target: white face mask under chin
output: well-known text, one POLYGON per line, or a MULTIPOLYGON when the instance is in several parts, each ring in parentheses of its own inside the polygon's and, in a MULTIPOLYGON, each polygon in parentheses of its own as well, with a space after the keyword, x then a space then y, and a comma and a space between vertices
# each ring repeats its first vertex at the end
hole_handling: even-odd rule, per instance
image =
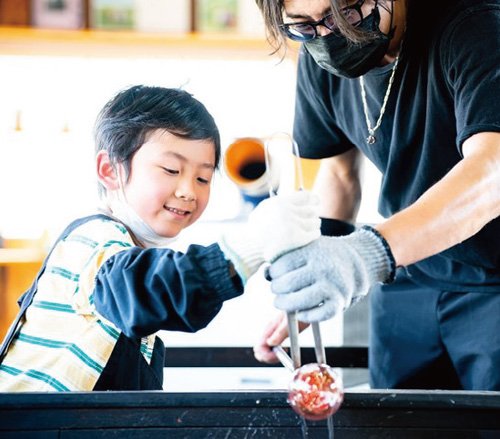
POLYGON ((131 230, 134 235, 146 248, 159 247, 165 247, 174 242, 178 237, 164 237, 156 233, 135 211, 128 203, 126 200, 123 190, 120 188, 119 190, 108 195, 108 204, 114 216, 121 221, 131 230))

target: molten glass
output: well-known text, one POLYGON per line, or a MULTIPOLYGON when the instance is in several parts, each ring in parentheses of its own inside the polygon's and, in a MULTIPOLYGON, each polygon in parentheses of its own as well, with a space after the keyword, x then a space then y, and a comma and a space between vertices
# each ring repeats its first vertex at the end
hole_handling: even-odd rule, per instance
POLYGON ((342 381, 330 366, 324 364, 311 363, 302 366, 295 371, 289 387, 288 402, 298 414, 306 419, 316 421, 326 419, 337 411, 343 401, 344 394, 342 381))

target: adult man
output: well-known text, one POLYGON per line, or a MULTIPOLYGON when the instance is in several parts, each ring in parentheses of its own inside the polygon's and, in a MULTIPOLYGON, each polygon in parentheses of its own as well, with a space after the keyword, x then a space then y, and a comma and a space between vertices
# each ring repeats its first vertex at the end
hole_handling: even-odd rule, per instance
MULTIPOLYGON (((299 319, 306 322, 327 320, 371 292, 372 320, 370 346, 370 373, 372 387, 449 388, 500 390, 500 184, 500 0, 427 1, 423 0, 361 0, 355 1, 257 0, 272 40, 281 48, 287 37, 302 42, 299 63, 294 133, 302 157, 322 159, 315 186, 322 198, 322 215, 332 227, 354 221, 360 197, 358 170, 360 152, 370 159, 383 174, 378 210, 387 219, 373 228, 364 228, 342 237, 324 237, 279 259, 269 269, 276 306, 285 311, 298 311, 299 319)), ((286 338, 283 320, 273 322, 255 349, 256 357, 266 362, 274 359, 269 347, 286 338)))

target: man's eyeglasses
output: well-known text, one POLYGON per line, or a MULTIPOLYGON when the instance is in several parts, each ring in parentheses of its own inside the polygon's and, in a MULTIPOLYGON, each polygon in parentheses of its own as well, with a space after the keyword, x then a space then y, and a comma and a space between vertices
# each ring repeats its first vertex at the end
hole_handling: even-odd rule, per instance
MULTIPOLYGON (((318 36, 317 27, 319 26, 323 26, 334 32, 338 31, 338 27, 333 18, 333 14, 328 14, 320 20, 313 22, 283 23, 279 26, 286 36, 292 40, 302 42, 312 40, 318 36)), ((347 6, 341 10, 347 22, 353 26, 359 26, 363 20, 363 14, 361 8, 365 1, 366 0, 359 0, 352 5, 347 6)))

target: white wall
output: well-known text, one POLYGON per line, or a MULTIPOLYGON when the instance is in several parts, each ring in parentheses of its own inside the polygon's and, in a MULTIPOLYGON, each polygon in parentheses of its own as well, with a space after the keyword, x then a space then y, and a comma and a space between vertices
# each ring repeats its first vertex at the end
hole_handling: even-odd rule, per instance
MULTIPOLYGON (((112 59, 68 57, 18 57, 4 56, 0 58, 0 210, 0 231, 6 236, 37 236, 47 227, 51 232, 60 228, 70 219, 93 208, 95 201, 95 188, 93 172, 93 147, 91 133, 96 115, 107 100, 120 89, 137 83, 184 88, 205 104, 218 123, 224 146, 239 136, 265 136, 277 131, 290 131, 293 107, 295 68, 289 60, 277 65, 277 60, 243 61, 165 59, 112 59), (18 111, 21 115, 21 132, 14 131, 18 111), (37 219, 21 224, 19 218, 37 219)), ((221 216, 232 216, 233 204, 238 203, 237 192, 227 204, 228 214, 222 212, 221 216)), ((214 202, 219 198, 214 194, 214 202)))

